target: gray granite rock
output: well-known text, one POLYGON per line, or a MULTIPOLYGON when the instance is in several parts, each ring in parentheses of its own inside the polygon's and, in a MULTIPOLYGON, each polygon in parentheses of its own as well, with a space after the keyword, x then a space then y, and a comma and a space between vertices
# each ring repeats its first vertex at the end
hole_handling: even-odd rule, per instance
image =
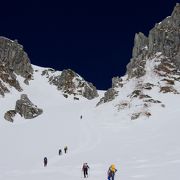
POLYGON ((82 78, 76 73, 72 70, 70 69, 66 69, 68 70, 63 70, 61 74, 59 75, 50 75, 50 73, 46 71, 45 71, 41 74, 44 75, 49 79, 50 84, 57 86, 57 89, 62 91, 66 96, 67 98, 67 94, 76 96, 77 95, 81 95, 86 98, 90 100, 96 97, 98 97, 98 93, 95 86, 93 86, 93 84, 86 81, 82 78))
POLYGON ((13 71, 18 75, 20 75, 25 78, 29 78, 29 76, 31 76, 33 72, 33 68, 32 67, 29 59, 27 53, 23 50, 23 46, 18 43, 17 40, 13 41, 9 39, 4 37, 0 37, 0 63, 5 65, 9 70, 13 71))
POLYGON ((104 98, 103 96, 97 104, 97 106, 103 103, 109 102, 115 99, 115 98, 118 94, 118 90, 117 92, 114 88, 112 88, 108 89, 104 94, 104 98))
POLYGON ((132 56, 132 58, 130 62, 127 66, 127 73, 129 78, 138 77, 136 78, 141 77, 145 75, 145 68, 146 60, 151 57, 155 55, 157 52, 161 52, 164 56, 170 59, 177 67, 179 71, 180 69, 180 4, 178 3, 177 3, 171 15, 163 20, 163 21, 155 25, 155 27, 149 32, 149 36, 147 38, 143 33, 139 33, 135 35, 133 51, 132 56))
POLYGON ((122 78, 118 77, 113 77, 112 80, 112 88, 116 88, 124 86, 123 85, 122 81, 123 82, 122 78))
POLYGON ((31 80, 33 72, 33 68, 32 67, 29 59, 26 53, 23 49, 23 46, 18 43, 17 40, 13 41, 9 39, 4 37, 0 37, 0 93, 2 96, 9 91, 8 87, 6 86, 7 84, 19 91, 22 91, 22 89, 17 79, 17 75, 24 77, 24 82, 27 84, 29 84, 29 80, 31 80))
POLYGON ((22 94, 20 100, 17 100, 16 102, 15 111, 20 114, 20 115, 26 119, 31 119, 36 117, 43 113, 43 110, 39 108, 30 101, 26 94, 22 94))
POLYGON ((16 112, 15 110, 10 110, 8 111, 4 114, 4 119, 10 122, 11 122, 15 121, 13 119, 14 116, 15 118, 16 112))

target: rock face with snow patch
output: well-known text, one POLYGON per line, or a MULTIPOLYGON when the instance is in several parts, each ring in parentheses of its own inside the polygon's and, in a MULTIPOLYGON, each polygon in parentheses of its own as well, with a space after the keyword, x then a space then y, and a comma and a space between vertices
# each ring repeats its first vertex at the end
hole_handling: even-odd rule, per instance
POLYGON ((30 61, 27 54, 23 49, 23 46, 18 43, 17 40, 13 41, 4 37, 0 37, 0 63, 4 64, 8 69, 13 71, 18 75, 20 75, 25 78, 28 78, 33 72, 32 65, 31 67, 30 61))
POLYGON ((134 46, 132 56, 132 58, 130 62, 127 66, 127 73, 129 78, 136 77, 141 77, 145 75, 145 69, 146 59, 148 59, 153 56, 158 52, 161 52, 165 57, 170 59, 173 64, 177 66, 178 70, 180 70, 180 4, 178 3, 177 3, 171 16, 170 16, 165 19, 160 23, 155 25, 155 26, 150 32, 148 37, 146 37, 143 33, 139 33, 135 35, 134 46))
POLYGON ((153 96, 153 92, 164 94, 170 93, 177 95, 180 93, 180 26, 180 4, 176 4, 171 16, 165 19, 160 23, 155 25, 155 27, 149 32, 149 36, 147 38, 143 33, 139 33, 135 35, 133 52, 132 53, 132 58, 130 62, 127 66, 127 71, 125 76, 121 78, 116 77, 112 79, 112 88, 108 89, 97 105, 108 102, 113 101, 112 105, 117 109, 117 111, 128 110, 131 120, 139 118, 143 116, 145 117, 149 117, 152 115, 150 110, 151 106, 163 107, 164 109, 165 106, 158 96, 153 96))
POLYGON ((0 95, 4 96, 5 94, 6 93, 10 91, 7 86, 6 84, 10 85, 10 87, 14 87, 16 90, 21 91, 22 91, 22 87, 21 89, 19 82, 17 80, 17 75, 19 75, 25 78, 26 85, 31 78, 33 73, 33 69, 31 65, 30 61, 26 53, 24 52, 23 48, 24 47, 17 42, 18 41, 13 41, 9 39, 4 37, 0 37, 0 95))
POLYGON ((117 88, 122 87, 123 87, 123 82, 122 78, 118 77, 113 77, 112 80, 112 88, 109 88, 104 94, 104 98, 103 96, 97 104, 97 106, 98 106, 103 103, 109 102, 115 99, 116 97, 117 95, 118 97, 118 92, 117 88))
POLYGON ((108 89, 104 94, 104 98, 103 96, 97 104, 97 106, 103 103, 109 102, 113 100, 114 98, 115 100, 115 98, 118 94, 118 92, 113 88, 108 89))
POLYGON ((95 86, 93 86, 93 84, 86 81, 76 73, 70 69, 64 70, 63 70, 61 74, 57 75, 53 74, 56 72, 51 70, 46 70, 42 72, 42 75, 47 75, 45 76, 49 79, 49 83, 54 85, 57 86, 57 89, 62 91, 63 92, 65 97, 68 97, 68 95, 72 95, 76 96, 77 95, 81 95, 86 98, 90 100, 96 97, 98 97, 98 94, 95 86))
POLYGON ((15 111, 20 114, 20 115, 26 119, 31 119, 36 117, 43 113, 43 111, 44 110, 40 109, 30 101, 26 94, 22 94, 20 100, 17 100, 16 102, 15 111))

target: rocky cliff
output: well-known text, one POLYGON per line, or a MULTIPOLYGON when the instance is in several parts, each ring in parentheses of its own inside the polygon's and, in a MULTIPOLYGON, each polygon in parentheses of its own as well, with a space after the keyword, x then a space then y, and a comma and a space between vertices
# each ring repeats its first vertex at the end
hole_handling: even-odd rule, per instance
POLYGON ((57 72, 52 69, 47 69, 42 72, 42 75, 49 79, 49 83, 56 86, 58 90, 60 90, 67 99, 68 95, 72 95, 75 97, 73 98, 77 100, 80 98, 76 96, 82 96, 90 100, 96 98, 94 97, 98 97, 98 93, 95 86, 93 86, 93 84, 86 81, 71 69, 63 70, 62 73, 57 74, 57 72))
MULTIPOLYGON (((36 80, 36 72, 31 64, 27 54, 24 50, 22 45, 21 45, 15 40, 13 41, 9 39, 4 37, 0 37, 0 94, 3 98, 6 93, 12 92, 13 87, 17 90, 17 94, 21 95, 21 100, 16 99, 16 105, 15 109, 11 110, 6 110, 4 117, 7 121, 13 122, 16 114, 20 114, 23 118, 27 119, 31 119, 36 117, 41 114, 43 110, 38 108, 28 98, 29 94, 25 95, 24 93, 24 89, 28 89, 31 83, 36 80)), ((86 81, 76 73, 69 69, 61 71, 63 72, 53 70, 53 69, 42 68, 41 76, 47 78, 51 89, 51 86, 56 86, 57 88, 64 97, 67 98, 72 95, 74 100, 78 100, 83 97, 84 97, 90 100, 96 97, 98 97, 98 93, 95 86, 90 83, 86 81)), ((44 81, 44 78, 40 80, 44 81)))
POLYGON ((26 53, 23 49, 23 46, 19 44, 16 40, 14 41, 11 40, 4 37, 0 37, 0 95, 4 96, 6 94, 5 93, 9 92, 9 87, 14 87, 16 90, 21 91, 22 91, 22 89, 17 79, 17 75, 19 75, 23 77, 26 84, 28 84, 29 80, 32 78, 33 70, 29 59, 27 54, 26 53))
POLYGON ((130 114, 132 120, 144 115, 148 117, 151 115, 150 111, 150 107, 156 104, 158 107, 158 103, 162 107, 166 107, 156 96, 154 97, 152 96, 152 92, 156 92, 158 94, 170 93, 172 94, 179 95, 180 91, 180 24, 180 4, 177 3, 171 15, 163 20, 161 23, 156 24, 154 28, 150 30, 148 37, 147 37, 141 32, 135 35, 133 51, 132 52, 132 57, 129 64, 127 66, 127 70, 126 75, 120 78, 119 77, 113 78, 112 83, 112 87, 106 92, 97 105, 107 102, 113 101, 113 105, 117 108, 118 111, 129 108, 130 114))
POLYGON ((163 20, 163 21, 155 25, 155 27, 149 32, 149 36, 147 37, 142 33, 141 32, 135 35, 133 52, 132 54, 132 58, 130 62, 127 66, 127 73, 129 78, 136 77, 141 77, 146 74, 145 69, 146 60, 150 58, 156 54, 156 53, 160 52, 167 58, 169 58, 174 65, 177 66, 177 70, 180 70, 180 4, 178 3, 177 3, 171 15, 163 20))
MULTIPOLYGON (((4 37, 0 37, 0 95, 4 96, 6 92, 10 92, 9 88, 13 87, 19 92, 23 91, 22 87, 17 79, 17 75, 18 75, 24 78, 24 83, 28 85, 29 81, 33 79, 33 71, 34 71, 27 54, 23 49, 23 46, 18 43, 17 40, 13 41, 9 39, 4 37)), ((94 86, 90 83, 86 81, 73 71, 69 69, 61 71, 63 72, 58 74, 54 71, 56 70, 49 69, 45 69, 42 73, 43 77, 45 74, 49 79, 49 83, 53 85, 57 86, 57 89, 63 92, 65 97, 69 97, 67 96, 73 94, 74 96, 79 95, 84 97, 90 100, 96 97, 98 97, 98 94, 95 86, 94 86)), ((78 96, 73 98, 78 99, 78 96)))

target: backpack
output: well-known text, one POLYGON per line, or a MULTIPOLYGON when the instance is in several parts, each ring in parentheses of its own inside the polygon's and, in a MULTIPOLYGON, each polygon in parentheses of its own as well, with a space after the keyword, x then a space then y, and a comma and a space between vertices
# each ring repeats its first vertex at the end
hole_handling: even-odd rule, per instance
POLYGON ((88 168, 88 164, 86 163, 83 164, 83 169, 87 169, 88 168))

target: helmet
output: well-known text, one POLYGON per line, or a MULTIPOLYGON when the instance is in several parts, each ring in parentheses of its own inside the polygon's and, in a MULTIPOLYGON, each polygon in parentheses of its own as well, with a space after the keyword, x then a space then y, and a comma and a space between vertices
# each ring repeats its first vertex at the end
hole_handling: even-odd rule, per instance
POLYGON ((110 166, 113 168, 115 168, 115 165, 113 164, 110 166))

